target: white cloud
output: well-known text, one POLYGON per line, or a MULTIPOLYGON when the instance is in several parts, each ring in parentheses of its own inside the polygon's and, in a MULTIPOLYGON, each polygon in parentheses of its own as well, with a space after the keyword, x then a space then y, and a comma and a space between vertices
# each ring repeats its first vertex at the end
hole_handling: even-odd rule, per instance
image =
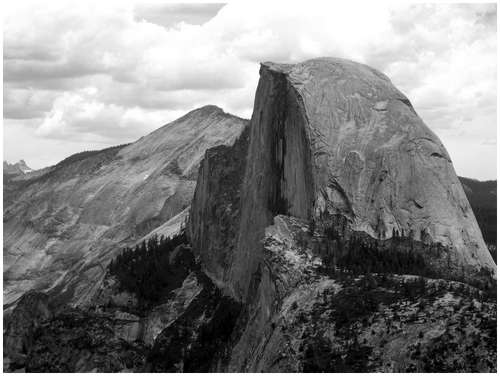
MULTIPOLYGON (((34 7, 26 5, 26 1, 17 1, 6 15, 4 37, 4 116, 12 127, 14 122, 8 119, 30 118, 38 138, 75 140, 80 137, 109 145, 134 139, 192 109, 210 103, 241 116, 250 116, 258 77, 258 61, 294 62, 318 56, 339 56, 363 62, 383 71, 410 99, 424 121, 441 136, 446 146, 461 137, 479 150, 487 147, 483 140, 496 139, 496 4, 442 4, 390 5, 378 2, 287 3, 269 2, 265 6, 244 2, 233 2, 223 7, 191 4, 181 6, 128 3, 124 1, 50 2, 34 7)), ((476 177, 491 177, 492 169, 482 166, 493 161, 477 158, 476 177)), ((466 165, 451 150, 458 172, 466 165)))
POLYGON ((93 86, 76 92, 65 92, 54 101, 51 109, 45 116, 42 122, 36 129, 35 133, 40 136, 48 136, 55 139, 83 139, 103 143, 112 140, 116 143, 124 143, 139 137, 153 130, 165 122, 165 119, 172 120, 182 115, 185 111, 159 110, 147 110, 137 107, 126 107, 114 104, 107 104, 93 98, 97 91, 93 86))
POLYGON ((225 5, 222 3, 165 3, 161 4, 147 3, 143 3, 134 5, 134 15, 136 20, 143 20, 167 27, 170 27, 178 23, 183 22, 191 24, 203 24, 214 16, 225 5))

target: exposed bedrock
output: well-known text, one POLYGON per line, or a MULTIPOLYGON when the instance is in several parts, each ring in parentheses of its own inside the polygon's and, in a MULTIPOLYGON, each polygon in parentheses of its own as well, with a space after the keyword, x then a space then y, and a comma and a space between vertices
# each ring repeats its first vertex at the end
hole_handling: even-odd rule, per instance
MULTIPOLYGON (((395 88, 387 77, 367 66, 340 59, 321 58, 294 65, 262 63, 252 118, 248 127, 234 146, 209 149, 202 163, 187 225, 190 242, 203 270, 224 292, 244 304, 230 341, 230 354, 226 361, 217 363, 217 370, 241 371, 302 370, 310 367, 300 359, 287 355, 294 342, 279 334, 282 313, 300 306, 309 298, 313 301, 327 288, 337 293, 337 271, 344 270, 359 273, 392 273, 404 276, 410 274, 477 283, 481 288, 487 286, 496 275, 496 267, 486 247, 474 216, 444 146, 418 116, 407 98, 395 88)), ((342 369, 343 366, 328 364, 323 370, 342 369)), ((315 326, 316 319, 309 317, 302 322, 315 326)), ((325 314, 325 327, 333 321, 325 314)), ((306 332, 298 334, 303 340, 306 332)))
POLYGON ((274 223, 266 228, 262 251, 265 262, 259 265, 250 300, 245 309, 246 320, 232 349, 230 360, 222 370, 234 372, 445 372, 472 371, 491 372, 496 370, 496 299, 489 299, 484 292, 463 283, 402 274, 328 275, 321 271, 322 261, 310 250, 311 231, 306 222, 293 217, 279 215, 274 218, 274 223))
POLYGON ((145 236, 153 233, 166 234, 178 231, 194 193, 199 164, 208 148, 220 145, 232 145, 248 122, 225 112, 216 106, 206 106, 189 113, 130 144, 102 150, 78 153, 51 167, 12 178, 4 188, 4 256, 4 306, 14 305, 22 294, 32 289, 59 296, 61 301, 79 306, 88 305, 104 278, 107 264, 121 248, 133 245, 145 236))
POLYGON ((381 241, 402 235, 423 244, 443 249, 433 260, 432 252, 426 255, 431 266, 439 275, 472 279, 484 272, 496 274, 495 265, 486 247, 472 211, 456 175, 448 153, 437 137, 421 120, 406 97, 394 87, 386 76, 368 66, 341 59, 321 58, 294 65, 267 63, 262 64, 250 127, 250 142, 244 178, 241 188, 241 214, 236 249, 232 254, 225 287, 238 299, 246 300, 252 279, 262 261, 262 242, 265 227, 271 224, 274 216, 279 214, 290 215, 309 221, 322 230, 333 225, 331 219, 340 216, 344 218, 342 229, 361 233, 381 241))
POLYGON ((187 229, 195 255, 199 260, 203 270, 216 284, 222 288, 226 285, 228 277, 227 273, 235 250, 240 220, 240 198, 241 186, 245 170, 245 161, 247 156, 249 139, 249 128, 247 125, 232 147, 223 145, 207 150, 200 166, 196 189, 189 214, 187 229))

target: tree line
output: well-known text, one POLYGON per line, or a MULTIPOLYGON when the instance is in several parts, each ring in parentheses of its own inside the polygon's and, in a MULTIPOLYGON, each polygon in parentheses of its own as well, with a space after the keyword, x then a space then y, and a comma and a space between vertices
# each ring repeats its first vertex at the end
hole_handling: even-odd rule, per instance
POLYGON ((185 252, 180 260, 172 264, 170 260, 173 252, 177 247, 182 246, 187 247, 188 242, 185 231, 172 237, 157 236, 156 234, 132 248, 127 247, 122 250, 114 260, 112 260, 108 267, 110 274, 115 276, 119 280, 120 289, 136 294, 140 304, 144 304, 156 302, 163 296, 170 291, 180 286, 192 267, 194 262, 191 252, 185 252))

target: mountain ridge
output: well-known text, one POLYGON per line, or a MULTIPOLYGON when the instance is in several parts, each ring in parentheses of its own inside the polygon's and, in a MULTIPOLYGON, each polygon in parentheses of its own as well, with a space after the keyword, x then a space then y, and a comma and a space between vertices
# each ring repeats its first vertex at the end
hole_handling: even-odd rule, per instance
POLYGON ((148 136, 142 137, 134 143, 105 149, 74 154, 38 175, 10 182, 3 188, 7 193, 4 198, 4 302, 8 305, 29 289, 51 290, 67 295, 70 300, 77 294, 80 305, 88 298, 90 291, 77 293, 74 289, 94 281, 101 274, 110 255, 118 250, 117 244, 130 242, 143 236, 179 213, 188 206, 194 189, 197 167, 206 149, 213 146, 230 143, 239 133, 246 121, 225 113, 216 106, 208 106, 192 111, 185 116, 161 127, 148 136))
MULTIPOLYGON (((262 63, 251 121, 219 125, 218 110, 209 107, 191 129, 184 120, 171 123, 161 131, 117 151, 108 164, 87 166, 93 174, 111 174, 113 162, 130 166, 111 187, 128 182, 123 177, 142 182, 125 191, 111 213, 109 205, 118 190, 106 191, 107 185, 92 184, 90 205, 86 205, 80 221, 99 225, 124 222, 124 228, 108 227, 109 249, 100 249, 101 259, 75 273, 48 292, 25 294, 6 322, 7 368, 31 371, 242 372, 448 372, 496 371, 496 265, 488 252, 471 208, 444 147, 417 115, 410 102, 382 73, 364 65, 342 59, 322 58, 295 64, 262 63), (199 142, 206 139, 227 141, 204 151, 199 142), (186 189, 172 192, 169 178, 186 189), (92 277, 93 290, 77 285, 92 277), (207 122, 218 127, 206 137, 207 122), (143 212, 160 198, 155 211, 143 212), (157 136, 166 133, 176 142, 157 136), (131 243, 120 241, 120 236, 128 236, 131 243), (122 202, 132 207, 121 211, 122 202)), ((65 211, 57 210, 53 218, 65 222, 65 211)), ((85 238, 100 230, 97 226, 79 236, 85 238)), ((34 217, 31 226, 45 226, 34 217)))

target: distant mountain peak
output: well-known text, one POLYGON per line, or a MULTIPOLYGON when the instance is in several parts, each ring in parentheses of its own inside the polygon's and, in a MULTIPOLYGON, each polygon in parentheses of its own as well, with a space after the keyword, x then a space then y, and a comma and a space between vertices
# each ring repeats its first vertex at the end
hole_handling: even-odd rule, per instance
POLYGON ((209 104, 192 110, 185 115, 184 116, 200 115, 201 114, 205 115, 216 114, 218 113, 223 114, 225 113, 223 109, 215 105, 211 105, 209 104))
POLYGON ((33 169, 29 167, 23 159, 22 159, 17 162, 18 163, 13 163, 11 164, 6 161, 3 161, 3 170, 4 174, 17 174, 15 175, 21 174, 25 174, 29 172, 33 171, 33 169))
POLYGON ((219 106, 208 104, 210 105, 206 105, 194 110, 195 111, 207 111, 220 112, 224 112, 222 108, 218 107, 219 106))
POLYGON ((209 104, 198 108, 191 111, 178 120, 184 120, 185 118, 196 117, 200 117, 215 116, 247 120, 240 117, 232 114, 225 111, 220 107, 213 105, 209 104))
POLYGON ((65 301, 86 303, 93 293, 94 280, 99 280, 106 271, 100 268, 92 269, 93 277, 88 279, 77 279, 84 264, 96 260, 104 265, 112 255, 108 252, 108 238, 115 242, 117 249, 129 242, 141 238, 180 213, 190 204, 194 190, 199 166, 208 148, 234 144, 248 122, 226 113, 216 106, 205 106, 167 124, 132 143, 101 150, 85 151, 71 155, 53 166, 30 174, 7 175, 13 184, 4 186, 4 229, 24 228, 32 220, 41 225, 33 232, 25 231, 37 248, 23 248, 18 245, 26 243, 23 237, 5 232, 4 249, 22 253, 23 257, 14 256, 4 259, 5 269, 4 304, 15 302, 24 291, 19 290, 16 272, 30 280, 30 289, 52 285, 51 294, 61 297, 65 301), (48 247, 69 262, 51 265, 51 257, 48 253, 43 256, 43 263, 37 260, 37 250, 48 247), (65 293, 67 285, 79 284, 75 291, 86 291, 74 295, 65 293), (85 262, 77 264, 69 261, 77 257, 77 252, 85 252, 85 262), (88 233, 89 224, 107 230, 88 233), (36 275, 29 272, 33 264, 38 262, 36 275), (79 241, 83 248, 73 246, 72 240, 79 241), (51 220, 57 212, 63 220, 51 220), (40 205, 41 202, 50 202, 49 206, 40 205), (20 200, 20 195, 26 195, 26 200, 20 200), (38 208, 30 212, 27 207, 38 208))

